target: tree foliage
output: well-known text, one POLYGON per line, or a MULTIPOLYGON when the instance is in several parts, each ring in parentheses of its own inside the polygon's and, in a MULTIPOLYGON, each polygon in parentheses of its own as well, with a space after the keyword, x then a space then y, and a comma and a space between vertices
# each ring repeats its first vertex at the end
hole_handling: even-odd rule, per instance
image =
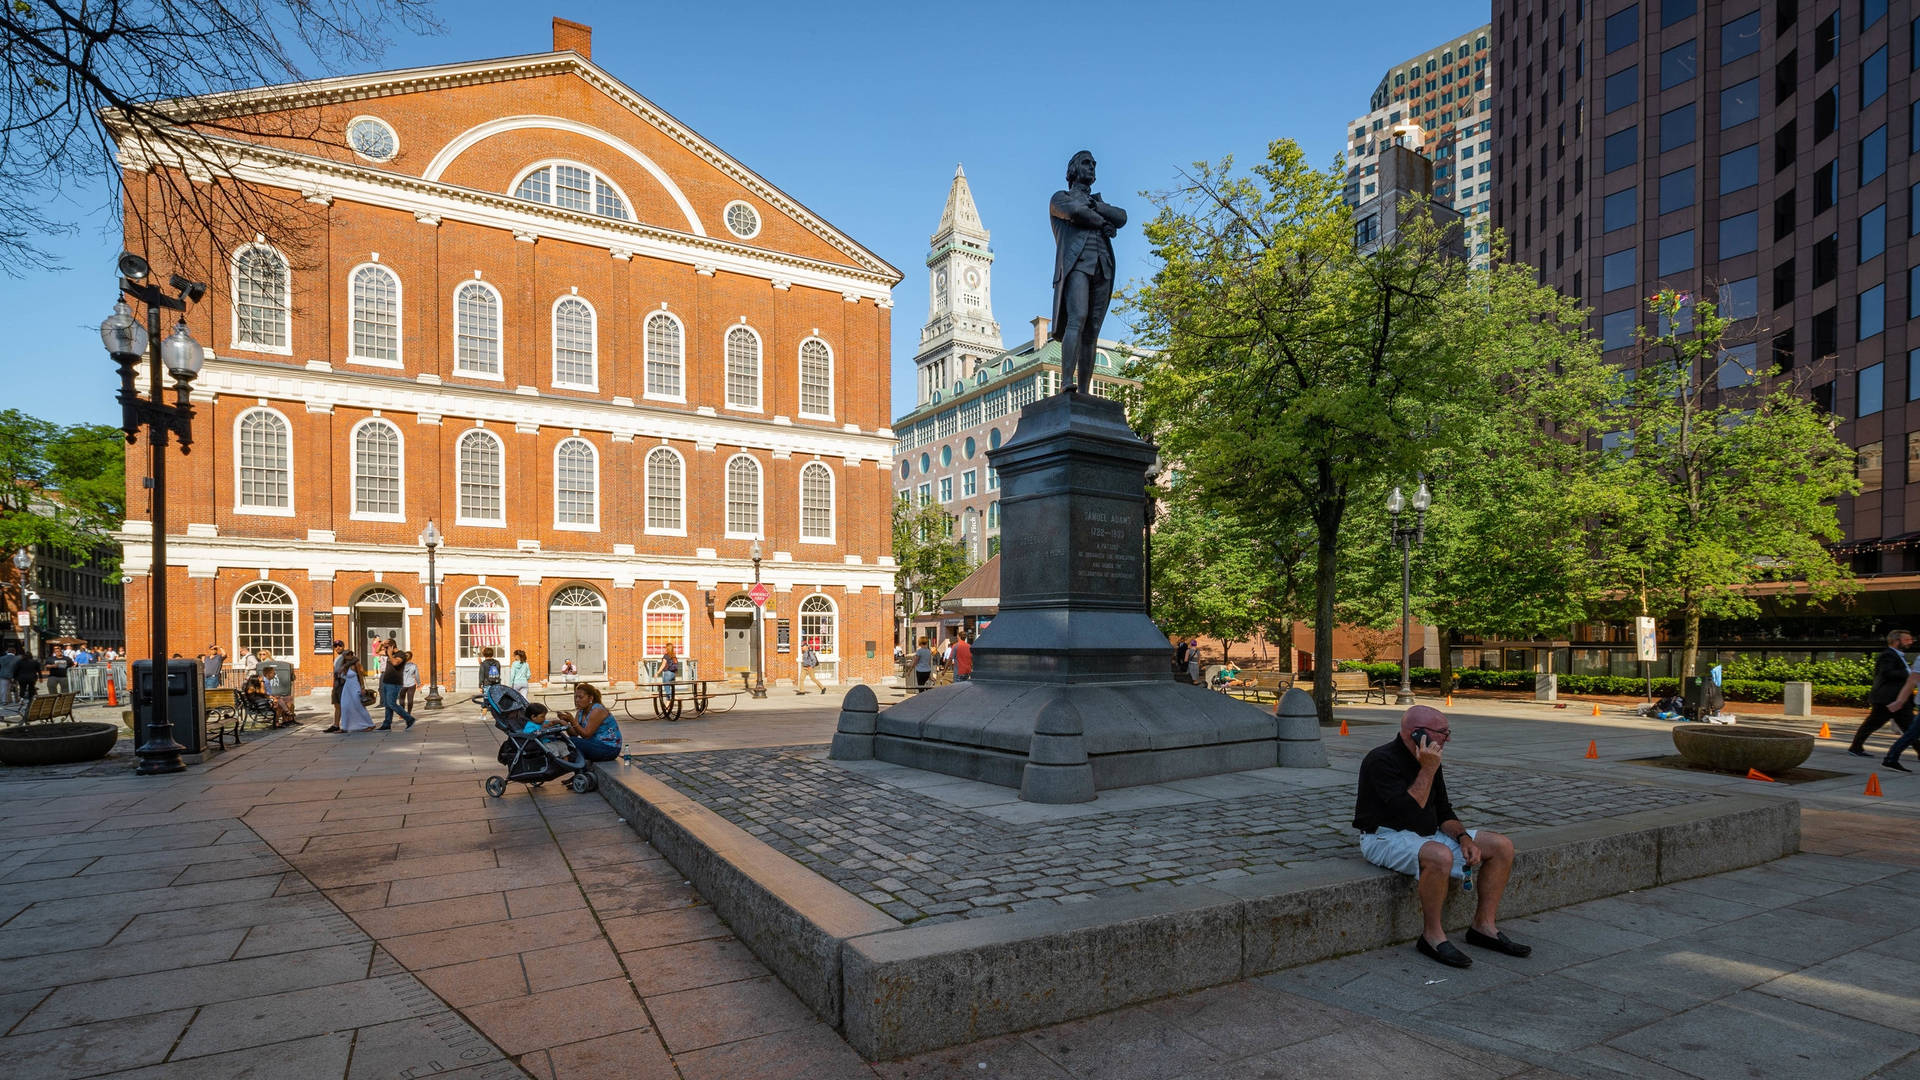
POLYGON ((62 426, 10 409, 0 411, 0 557, 8 560, 22 547, 45 546, 86 553, 113 543, 110 534, 119 528, 125 516, 124 444, 119 429, 89 424, 62 426))
POLYGON ((892 511, 893 556, 896 563, 896 606, 902 616, 931 612, 936 602, 972 571, 965 544, 949 535, 952 518, 938 503, 915 507, 909 498, 901 497, 894 501, 892 511))
POLYGON ((1189 486, 1176 483, 1160 504, 1164 509, 1151 535, 1153 618, 1160 627, 1176 637, 1203 635, 1220 640, 1230 655, 1232 645, 1263 632, 1270 641, 1285 642, 1287 637, 1271 632, 1300 615, 1299 603, 1303 590, 1299 573, 1303 542, 1287 546, 1240 521, 1230 510, 1203 504, 1189 486))

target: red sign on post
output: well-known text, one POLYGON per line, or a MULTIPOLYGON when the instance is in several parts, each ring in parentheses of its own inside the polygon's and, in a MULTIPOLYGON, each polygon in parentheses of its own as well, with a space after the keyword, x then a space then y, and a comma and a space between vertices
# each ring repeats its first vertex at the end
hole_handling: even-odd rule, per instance
POLYGON ((747 594, 756 606, 764 607, 766 601, 770 595, 770 591, 764 584, 756 583, 749 589, 747 594))

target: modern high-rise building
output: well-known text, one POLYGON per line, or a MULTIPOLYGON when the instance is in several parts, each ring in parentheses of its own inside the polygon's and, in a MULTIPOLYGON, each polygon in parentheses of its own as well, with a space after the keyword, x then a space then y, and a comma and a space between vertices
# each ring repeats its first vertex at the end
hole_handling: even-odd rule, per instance
POLYGON ((1379 174, 1383 150, 1398 145, 1422 154, 1434 161, 1432 196, 1437 204, 1452 207, 1466 217, 1468 249, 1476 267, 1484 267, 1488 252, 1488 212, 1493 190, 1490 26, 1483 26, 1393 67, 1383 76, 1370 101, 1368 112, 1348 124, 1346 202, 1356 206, 1382 193, 1379 174))
POLYGON ((1541 279, 1588 305, 1608 356, 1626 362, 1636 327, 1648 320, 1645 298, 1663 286, 1718 296, 1722 313, 1739 317, 1777 364, 1832 413, 1840 436, 1859 449, 1861 492, 1838 503, 1849 554, 1865 588, 1846 609, 1805 621, 1775 616, 1763 626, 1721 624, 1706 631, 1725 645, 1766 640, 1789 652, 1871 642, 1876 624, 1920 610, 1920 424, 1920 339, 1907 320, 1920 316, 1920 264, 1908 240, 1920 227, 1920 171, 1909 163, 1920 142, 1913 11, 1881 0, 1776 0, 1766 4, 1683 0, 1495 0, 1494 223, 1508 235, 1514 258, 1538 266, 1541 279))

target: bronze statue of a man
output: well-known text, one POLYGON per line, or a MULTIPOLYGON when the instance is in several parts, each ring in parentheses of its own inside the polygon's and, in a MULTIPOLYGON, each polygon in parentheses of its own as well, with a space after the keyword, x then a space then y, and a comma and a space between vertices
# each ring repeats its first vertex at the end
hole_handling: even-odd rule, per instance
POLYGON ((1054 193, 1050 205, 1051 224, 1056 242, 1056 262, 1053 279, 1054 291, 1050 337, 1062 343, 1062 371, 1070 377, 1062 390, 1090 392, 1099 333, 1110 302, 1115 279, 1115 261, 1110 239, 1128 221, 1125 211, 1108 204, 1091 188, 1096 178, 1096 163, 1091 153, 1084 150, 1073 155, 1066 170, 1067 189, 1054 193))

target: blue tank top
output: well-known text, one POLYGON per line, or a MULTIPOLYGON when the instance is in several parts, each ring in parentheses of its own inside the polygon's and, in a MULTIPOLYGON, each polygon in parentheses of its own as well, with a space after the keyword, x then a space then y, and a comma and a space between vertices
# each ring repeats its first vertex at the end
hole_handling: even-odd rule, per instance
POLYGON ((604 704, 595 704, 594 709, 605 714, 590 739, 594 744, 616 750, 621 746, 622 738, 617 721, 604 704))

